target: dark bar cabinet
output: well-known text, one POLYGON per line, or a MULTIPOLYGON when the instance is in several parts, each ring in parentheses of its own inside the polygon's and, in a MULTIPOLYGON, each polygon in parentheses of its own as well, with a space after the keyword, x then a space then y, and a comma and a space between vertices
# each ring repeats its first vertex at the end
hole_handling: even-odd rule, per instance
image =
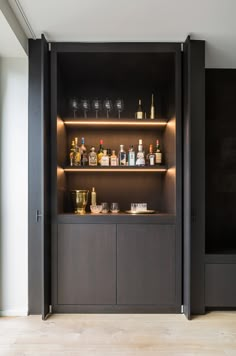
MULTIPOLYGON (((41 111, 36 113, 32 107, 29 113, 31 123, 30 138, 38 135, 34 121, 41 121, 41 142, 39 162, 39 173, 44 184, 40 189, 39 206, 38 210, 42 216, 35 223, 29 222, 32 232, 41 226, 42 249, 40 273, 33 268, 34 262, 30 260, 29 270, 31 281, 29 288, 33 290, 37 280, 42 282, 43 319, 51 312, 169 312, 180 313, 182 304, 187 317, 191 315, 192 292, 191 277, 197 271, 193 263, 191 235, 194 229, 192 218, 184 220, 193 209, 204 194, 204 182, 200 185, 202 190, 188 202, 197 181, 188 179, 197 169, 185 151, 193 141, 194 131, 198 132, 204 119, 204 112, 196 108, 203 108, 204 81, 199 81, 196 88, 192 91, 193 78, 204 78, 204 42, 187 39, 184 49, 181 43, 50 43, 50 49, 44 37, 37 42, 41 49, 41 92, 37 94, 34 87, 34 77, 30 78, 30 97, 36 99, 40 96, 41 111), (145 152, 158 138, 163 154, 162 165, 136 167, 70 167, 69 156, 71 142, 76 137, 84 137, 87 148, 94 146, 98 148, 100 139, 104 140, 104 147, 119 150, 119 145, 123 143, 126 152, 131 144, 137 150, 138 140, 142 139, 145 152), (98 202, 119 202, 120 213, 90 214, 90 195, 85 215, 75 215, 70 191, 81 189, 91 191, 94 186, 96 190, 98 202), (114 103, 117 98, 123 98, 124 108, 119 119, 114 107, 107 119, 105 110, 100 111, 97 118, 91 106, 85 114, 79 107, 74 113, 69 104, 72 97, 85 98, 91 102, 95 97, 103 100, 108 98, 114 103), (131 202, 145 202, 154 213, 133 215, 128 213, 131 202), (134 117, 140 98, 147 118, 139 120, 134 117), (150 119, 151 94, 155 94, 156 118, 150 119), (192 116, 196 121, 196 110, 200 116, 194 126, 191 122, 192 116), (189 59, 184 60, 183 49, 189 59), (183 195, 187 201, 184 206, 183 195)), ((30 69, 37 71, 39 59, 33 55, 37 45, 31 41, 30 69)), ((30 235, 30 256, 37 255, 30 235)), ((200 213, 195 219, 203 219, 200 213)), ((200 251, 198 258, 203 258, 200 251)), ((37 306, 32 312, 37 312, 37 306)), ((205 240, 203 235, 200 242, 205 240)))

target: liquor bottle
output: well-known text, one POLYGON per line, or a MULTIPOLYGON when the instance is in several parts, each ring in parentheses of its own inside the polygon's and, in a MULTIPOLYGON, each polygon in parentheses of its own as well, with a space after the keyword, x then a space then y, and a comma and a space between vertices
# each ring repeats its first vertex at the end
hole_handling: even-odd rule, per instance
POLYGON ((95 147, 91 147, 91 149, 89 155, 89 166, 97 166, 97 154, 95 150, 95 147))
POLYGON ((154 94, 152 94, 151 103, 150 115, 150 119, 155 119, 155 113, 154 98, 154 94))
POLYGON ((70 161, 70 166, 74 166, 75 160, 75 142, 76 141, 72 140, 70 151, 69 157, 70 161))
POLYGON ((129 149, 128 156, 128 165, 131 166, 135 166, 135 152, 132 144, 129 149))
POLYGON ((136 113, 136 118, 139 119, 143 119, 144 117, 144 113, 142 108, 141 99, 139 99, 137 112, 136 113))
POLYGON ((76 166, 80 166, 81 164, 81 156, 80 149, 78 145, 78 139, 79 138, 75 137, 75 152, 74 165, 76 166))
POLYGON ((117 156, 115 153, 115 150, 112 150, 112 154, 110 158, 110 165, 113 166, 117 166, 118 165, 118 161, 117 156))
POLYGON ((94 206, 96 205, 96 194, 95 187, 92 187, 91 198, 91 205, 94 206))
POLYGON ((145 166, 145 153, 143 149, 142 140, 143 139, 139 139, 138 152, 137 151, 136 164, 138 166, 145 166))
POLYGON ((122 166, 126 166, 126 152, 124 150, 124 145, 120 145, 119 158, 119 165, 122 166))
POLYGON ((98 165, 101 165, 101 158, 103 155, 103 149, 104 151, 103 145, 103 141, 101 138, 100 142, 100 146, 97 154, 97 159, 98 165))
POLYGON ((160 149, 160 147, 159 140, 156 140, 155 156, 155 164, 162 164, 162 153, 160 149))
POLYGON ((80 148, 81 160, 81 165, 83 166, 87 166, 88 164, 88 160, 87 149, 85 145, 85 141, 84 137, 82 137, 81 142, 80 148))
POLYGON ((100 165, 103 166, 109 166, 109 156, 107 155, 107 151, 105 148, 103 151, 103 154, 100 161, 100 165))
POLYGON ((147 165, 152 166, 156 165, 155 164, 155 154, 153 152, 153 146, 151 143, 149 147, 149 152, 147 156, 147 165))

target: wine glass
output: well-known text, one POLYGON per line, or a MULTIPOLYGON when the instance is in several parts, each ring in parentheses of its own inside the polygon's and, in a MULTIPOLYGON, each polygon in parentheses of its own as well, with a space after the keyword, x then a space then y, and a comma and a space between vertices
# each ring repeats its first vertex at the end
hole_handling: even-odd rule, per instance
POLYGON ((107 118, 109 118, 109 114, 112 110, 112 101, 109 99, 105 99, 104 102, 104 109, 106 110, 107 118))
POLYGON ((82 99, 81 102, 81 106, 84 112, 84 117, 87 118, 87 112, 89 111, 90 107, 90 105, 89 100, 85 99, 82 99))
POLYGON ((74 115, 74 119, 76 116, 76 112, 78 111, 79 107, 79 100, 75 97, 73 97, 70 101, 70 109, 72 109, 74 115))
POLYGON ((96 98, 92 101, 92 108, 95 112, 96 118, 98 118, 98 114, 100 110, 101 112, 102 106, 101 100, 100 100, 96 98))
POLYGON ((118 117, 120 120, 120 114, 124 109, 124 103, 122 99, 117 99, 115 102, 115 106, 118 112, 118 117))

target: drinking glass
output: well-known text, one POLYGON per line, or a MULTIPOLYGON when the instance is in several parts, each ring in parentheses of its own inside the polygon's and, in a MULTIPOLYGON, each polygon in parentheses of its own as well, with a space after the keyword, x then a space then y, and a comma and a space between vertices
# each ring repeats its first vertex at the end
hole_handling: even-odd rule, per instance
POLYGON ((81 102, 81 106, 84 112, 84 117, 87 118, 87 112, 89 111, 90 107, 90 105, 89 100, 85 99, 82 99, 81 102))
POLYGON ((102 211, 100 212, 104 213, 108 213, 109 211, 109 204, 107 202, 103 202, 101 203, 102 207, 102 211))
POLYGON ((119 211, 119 204, 116 202, 112 202, 114 203, 111 203, 110 209, 112 213, 118 213, 119 211))
POLYGON ((117 99, 115 102, 115 106, 118 112, 118 117, 120 120, 120 115, 121 113, 124 109, 124 103, 122 99, 117 99))
POLYGON ((99 111, 101 111, 102 107, 102 105, 101 100, 100 100, 96 98, 92 101, 92 108, 95 112, 96 117, 97 119, 99 115, 99 111))
POLYGON ((109 99, 105 99, 104 102, 104 108, 106 111, 107 118, 109 118, 109 114, 112 110, 112 101, 109 99))
POLYGON ((72 97, 74 98, 70 99, 70 103, 69 106, 70 104, 70 109, 72 109, 74 117, 75 119, 76 115, 77 110, 78 112, 79 106, 79 101, 76 97, 72 97))

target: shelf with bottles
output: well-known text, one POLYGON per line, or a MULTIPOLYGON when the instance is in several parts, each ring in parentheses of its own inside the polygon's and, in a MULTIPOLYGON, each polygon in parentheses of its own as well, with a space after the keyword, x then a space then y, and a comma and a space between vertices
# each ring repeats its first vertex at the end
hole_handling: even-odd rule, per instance
POLYGON ((83 166, 78 167, 74 167, 68 166, 64 168, 64 172, 75 172, 73 173, 80 172, 125 172, 131 172, 135 173, 142 172, 157 173, 155 172, 163 173, 167 172, 168 168, 168 167, 164 165, 159 165, 161 166, 133 166, 135 167, 127 166, 117 166, 113 167, 111 166, 107 167, 103 166, 89 166, 81 167, 83 166))

